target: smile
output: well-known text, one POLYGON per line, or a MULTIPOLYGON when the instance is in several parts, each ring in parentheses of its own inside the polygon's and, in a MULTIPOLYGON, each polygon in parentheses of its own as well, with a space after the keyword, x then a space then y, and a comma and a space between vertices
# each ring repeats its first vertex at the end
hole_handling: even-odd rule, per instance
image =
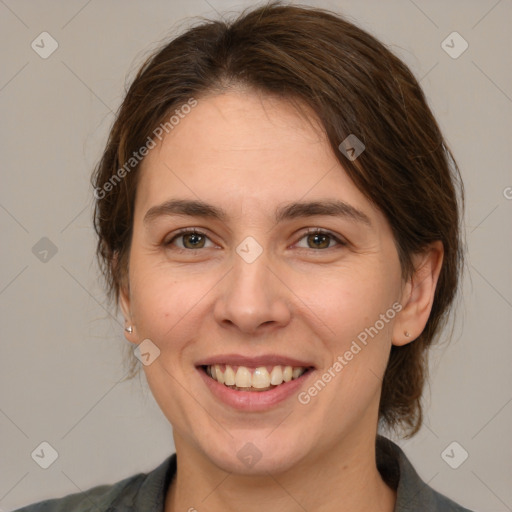
POLYGON ((251 367, 245 366, 238 366, 226 364, 216 364, 214 365, 207 365, 202 367, 208 376, 219 383, 229 388, 240 391, 251 391, 258 392, 267 391, 277 387, 283 384, 299 378, 309 369, 305 367, 296 367, 279 365, 251 367))
POLYGON ((237 354, 218 354, 195 362, 195 366, 199 376, 212 396, 218 401, 234 409, 247 412, 261 412, 270 410, 297 395, 315 375, 317 367, 309 359, 296 359, 284 354, 261 354, 252 356, 237 354))

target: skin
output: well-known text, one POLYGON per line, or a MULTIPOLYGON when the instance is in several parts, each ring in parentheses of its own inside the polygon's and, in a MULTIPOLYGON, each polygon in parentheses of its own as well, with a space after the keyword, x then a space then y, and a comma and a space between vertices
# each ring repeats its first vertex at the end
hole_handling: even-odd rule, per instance
POLYGON ((439 242, 415 257, 416 273, 407 281, 402 280, 397 251, 388 221, 353 184, 335 157, 320 127, 306 121, 289 103, 253 92, 235 90, 199 99, 198 104, 143 161, 136 199, 128 278, 119 298, 127 325, 134 325, 134 332, 124 334, 135 345, 148 338, 160 349, 160 355, 144 369, 151 391, 173 428, 179 470, 167 493, 165 511, 196 509, 200 511, 260 510, 275 511, 393 511, 397 494, 383 482, 375 462, 375 442, 382 379, 392 345, 408 344, 422 332, 428 318, 442 261, 442 246, 439 242), (397 301, 404 308, 305 406, 294 396, 263 412, 242 412, 222 403, 207 388, 194 365, 202 358, 235 352, 243 355, 282 354, 310 362, 316 368, 300 390, 307 390, 357 338, 397 301), (276 222, 273 216, 275 208, 291 201, 340 199, 367 214, 372 226, 344 217, 317 216, 276 222), (173 198, 201 200, 226 210, 227 221, 187 216, 161 216, 146 224, 142 218, 151 207, 173 198), (236 253, 236 247, 249 235, 264 249, 261 255, 250 265, 236 253), (236 453, 249 441, 261 452, 261 459, 250 468, 243 464, 236 453), (166 246, 180 228, 195 228, 208 236, 199 243, 183 235, 166 246), (345 243, 329 238, 317 242, 305 232, 307 228, 325 229, 345 243))

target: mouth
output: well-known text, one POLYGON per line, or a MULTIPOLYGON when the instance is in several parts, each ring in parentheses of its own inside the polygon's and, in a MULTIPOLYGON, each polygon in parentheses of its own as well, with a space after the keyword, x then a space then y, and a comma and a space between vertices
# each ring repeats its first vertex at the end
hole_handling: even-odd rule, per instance
POLYGON ((199 367, 209 378, 226 387, 236 391, 253 392, 265 392, 279 387, 287 383, 298 379, 308 372, 313 370, 313 367, 307 366, 276 365, 258 366, 253 366, 233 365, 222 363, 221 364, 201 365, 199 367))
POLYGON ((210 394, 217 400, 233 409, 248 412, 261 412, 273 409, 288 400, 292 399, 314 376, 316 372, 316 367, 306 360, 295 359, 284 355, 270 354, 250 357, 239 354, 225 354, 212 357, 196 362, 195 366, 198 373, 210 394))

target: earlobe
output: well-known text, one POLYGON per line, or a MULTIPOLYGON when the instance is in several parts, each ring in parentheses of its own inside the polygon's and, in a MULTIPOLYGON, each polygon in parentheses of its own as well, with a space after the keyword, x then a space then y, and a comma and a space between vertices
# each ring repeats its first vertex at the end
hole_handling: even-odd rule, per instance
POLYGON ((436 241, 420 254, 415 255, 413 261, 415 270, 405 285, 403 290, 401 303, 403 307, 396 319, 393 329, 392 340, 393 345, 402 346, 418 338, 424 329, 430 315, 434 299, 436 288, 442 265, 444 251, 442 241, 436 241))
POLYGON ((130 307, 130 302, 129 293, 124 286, 120 286, 119 301, 122 312, 125 319, 125 326, 124 333, 126 340, 132 343, 137 343, 135 332, 135 327, 132 322, 132 315, 130 307))
MULTIPOLYGON (((124 278, 122 278, 119 287, 119 294, 118 301, 122 312, 125 319, 125 326, 124 333, 125 337, 129 342, 136 343, 137 341, 135 335, 135 327, 132 322, 132 318, 131 305, 129 285, 124 278)), ((118 264, 117 263, 117 253, 114 257, 114 265, 118 264)))
MULTIPOLYGON (((119 285, 119 291, 117 299, 118 305, 121 309, 123 315, 125 319, 125 326, 124 333, 125 337, 128 341, 132 341, 132 337, 134 330, 132 323, 131 306, 130 308, 129 286, 126 279, 122 276, 119 285)), ((119 259, 119 252, 115 251, 112 257, 112 271, 115 275, 118 265, 120 264, 119 259)))

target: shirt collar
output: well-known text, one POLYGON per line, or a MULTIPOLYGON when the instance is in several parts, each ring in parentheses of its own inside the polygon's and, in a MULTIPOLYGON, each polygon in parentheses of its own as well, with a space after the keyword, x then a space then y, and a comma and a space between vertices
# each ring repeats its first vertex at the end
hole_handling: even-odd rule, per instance
POLYGON ((419 476, 401 448, 396 444, 390 440, 378 434, 376 442, 376 456, 378 469, 386 483, 396 490, 397 494, 397 499, 395 507, 395 512, 403 512, 421 510, 437 510, 435 493, 419 476))

